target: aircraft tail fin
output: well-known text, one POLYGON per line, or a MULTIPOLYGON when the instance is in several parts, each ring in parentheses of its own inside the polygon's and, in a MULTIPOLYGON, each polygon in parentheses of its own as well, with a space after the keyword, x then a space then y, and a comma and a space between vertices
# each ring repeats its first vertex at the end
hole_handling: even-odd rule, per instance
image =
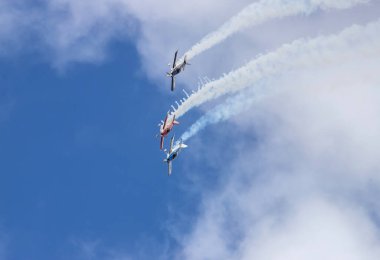
POLYGON ((179 122, 175 120, 175 115, 174 113, 173 120, 173 124, 175 125, 179 125, 179 122))
POLYGON ((186 148, 189 147, 185 144, 184 144, 182 139, 180 139, 179 142, 180 147, 182 148, 186 148))

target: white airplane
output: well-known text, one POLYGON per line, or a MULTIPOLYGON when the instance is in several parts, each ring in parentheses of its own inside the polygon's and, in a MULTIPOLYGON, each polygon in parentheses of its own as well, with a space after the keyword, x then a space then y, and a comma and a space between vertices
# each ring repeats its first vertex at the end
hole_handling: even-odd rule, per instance
POLYGON ((187 145, 182 142, 182 140, 176 142, 176 143, 173 148, 174 137, 174 135, 171 139, 170 144, 170 148, 168 153, 165 148, 165 150, 164 150, 166 153, 166 157, 164 160, 164 162, 168 163, 168 174, 170 177, 172 170, 172 162, 178 155, 180 151, 184 148, 188 147, 187 145))
POLYGON ((178 50, 175 52, 173 64, 172 65, 168 64, 169 66, 173 66, 172 67, 169 73, 168 71, 166 76, 171 77, 171 91, 174 91, 175 85, 175 76, 185 69, 186 64, 187 65, 191 65, 187 62, 187 58, 185 54, 184 60, 182 63, 178 64, 176 64, 177 54, 178 54, 178 50))

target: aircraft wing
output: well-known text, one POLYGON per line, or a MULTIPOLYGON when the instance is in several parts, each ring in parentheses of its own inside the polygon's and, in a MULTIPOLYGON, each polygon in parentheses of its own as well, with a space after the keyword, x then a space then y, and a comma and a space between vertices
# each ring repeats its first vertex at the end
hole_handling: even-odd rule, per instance
POLYGON ((168 117, 168 115, 166 115, 162 128, 163 129, 165 129, 168 117))
POLYGON ((174 91, 175 87, 175 79, 173 75, 171 78, 171 91, 174 91))
POLYGON ((172 161, 169 161, 168 164, 168 175, 170 176, 172 172, 172 161))
POLYGON ((172 66, 173 69, 176 65, 176 62, 178 50, 175 52, 173 63, 172 66))

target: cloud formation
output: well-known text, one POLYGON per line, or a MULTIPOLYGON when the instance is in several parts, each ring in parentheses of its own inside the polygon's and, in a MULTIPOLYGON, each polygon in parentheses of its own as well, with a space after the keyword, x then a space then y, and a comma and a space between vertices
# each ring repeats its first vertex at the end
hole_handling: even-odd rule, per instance
POLYGON ((21 1, 1 0, 0 23, 1 24, 0 35, 1 55, 7 55, 22 52, 37 51, 55 67, 59 69, 63 69, 69 64, 75 62, 82 62, 97 63, 105 60, 108 44, 112 41, 126 39, 133 31, 133 17, 128 12, 127 1, 117 0, 105 1, 101 0, 91 1, 56 0, 50 1, 40 1, 33 6, 27 1, 21 1))
MULTIPOLYGON (((229 1, 220 2, 215 0, 205 1, 192 1, 178 0, 174 6, 170 0, 157 1, 147 0, 142 2, 129 0, 99 0, 93 1, 55 0, 51 1, 43 0, 32 4, 25 0, 18 1, 0 0, 0 56, 6 56, 29 52, 36 52, 55 67, 59 69, 63 69, 72 63, 101 63, 108 57, 109 45, 116 41, 130 41, 136 44, 143 61, 142 65, 144 70, 149 71, 148 77, 162 82, 166 82, 163 76, 167 69, 166 64, 172 60, 173 53, 177 48, 182 53, 201 37, 214 30, 245 7, 253 2, 249 0, 229 1)), ((198 61, 203 67, 193 67, 185 75, 181 75, 180 86, 183 82, 190 85, 196 82, 198 76, 210 75, 241 64, 246 58, 245 54, 252 51, 251 45, 256 42, 265 40, 265 47, 255 46, 258 51, 268 46, 273 39, 270 39, 271 33, 259 34, 247 30, 240 34, 245 36, 245 42, 239 40, 240 52, 232 53, 228 55, 231 62, 227 64, 220 64, 216 71, 213 60, 215 53, 210 53, 205 57, 199 57, 198 61)), ((334 27, 334 23, 327 19, 330 26, 325 26, 326 31, 334 27)), ((337 15, 336 21, 344 21, 346 17, 337 15)), ((336 4, 342 6, 346 1, 340 1, 336 4)), ((349 17, 354 17, 358 14, 352 13, 349 17)), ((321 5, 320 0, 315 5, 321 5)))
MULTIPOLYGON (((174 5, 168 0, 158 2, 150 0, 142 2, 130 0, 86 0, 82 1, 68 0, 43 0, 33 4, 25 0, 18 1, 6 0, 0 0, 0 55, 7 56, 28 52, 36 52, 58 69, 63 69, 71 63, 96 63, 103 62, 107 57, 109 45, 116 41, 129 41, 136 44, 144 60, 151 60, 153 55, 162 59, 160 55, 165 53, 168 57, 172 55, 173 48, 178 48, 178 40, 173 41, 174 37, 178 39, 178 33, 185 35, 195 35, 199 29, 212 28, 204 26, 206 20, 210 26, 216 25, 217 18, 222 19, 228 16, 230 11, 240 8, 249 0, 242 0, 238 3, 226 3, 218 7, 215 1, 199 1, 195 4, 188 1, 180 0, 174 5), (205 16, 211 10, 217 11, 219 15, 215 15, 213 21, 205 16), (158 48, 167 44, 167 48, 158 48), (156 53, 160 49, 161 54, 156 53), (168 51, 169 46, 173 47, 168 51)), ((164 65, 157 74, 154 69, 154 75, 162 74, 166 61, 160 64, 164 65)), ((149 63, 143 65, 149 66, 149 63)))
MULTIPOLYGON (((377 259, 380 255, 380 230, 378 224, 380 205, 372 199, 379 195, 380 179, 379 174, 380 164, 378 160, 380 148, 379 91, 380 78, 375 70, 379 65, 378 56, 339 64, 292 72, 269 82, 284 90, 254 103, 248 111, 238 116, 234 123, 236 127, 245 133, 243 141, 238 133, 233 134, 234 138, 228 140, 239 147, 238 151, 218 174, 208 173, 224 179, 223 185, 213 192, 204 194, 200 214, 188 235, 181 238, 182 248, 178 253, 178 259, 360 259, 377 259), (255 138, 255 144, 246 141, 255 138)), ((210 146, 208 153, 228 153, 232 151, 214 151, 210 146)))
MULTIPOLYGON (((380 192, 379 162, 380 150, 379 90, 380 78, 377 72, 379 61, 378 23, 373 23, 368 27, 354 26, 340 34, 309 40, 311 50, 301 44, 309 41, 296 41, 294 51, 291 55, 278 55, 284 59, 275 61, 268 68, 267 76, 280 71, 285 73, 271 77, 269 81, 254 80, 256 71, 263 73, 260 66, 239 75, 218 87, 224 86, 230 90, 240 91, 243 86, 253 86, 259 84, 257 92, 244 92, 205 114, 195 125, 199 129, 207 123, 214 123, 238 114, 237 118, 232 118, 234 132, 227 133, 223 140, 230 143, 228 150, 215 149, 213 145, 207 147, 207 153, 230 159, 223 163, 217 172, 206 173, 213 178, 222 179, 222 184, 213 192, 204 191, 200 212, 189 232, 176 237, 182 246, 177 253, 177 259, 350 259, 376 259, 380 257, 380 229, 378 225, 380 217, 380 204, 374 200, 380 192), (277 68, 293 68, 282 71, 277 68), (253 95, 248 100, 247 94, 253 95)), ((216 93, 219 89, 211 82, 203 93, 211 92, 216 93)), ((207 95, 200 95, 201 99, 209 100, 207 95)), ((282 49, 291 48, 292 44, 287 44, 282 49)), ((204 163, 212 157, 208 157, 199 163, 204 163)), ((199 148, 192 146, 195 154, 199 148)), ((267 60, 265 56, 256 60, 267 60)))
MULTIPOLYGON (((233 139, 219 140, 237 148, 235 153, 210 146, 208 152, 228 159, 214 172, 206 173, 214 179, 223 180, 214 192, 204 188, 199 213, 187 231, 178 231, 176 238, 181 245, 176 255, 180 259, 379 259, 379 222, 380 206, 376 199, 379 195, 380 126, 379 59, 377 55, 337 64, 325 64, 308 69, 300 69, 275 78, 270 83, 281 91, 252 104, 248 111, 230 120, 235 132, 227 134, 233 139), (257 140, 254 145, 248 140, 257 140)), ((208 32, 216 28, 252 1, 191 1, 179 0, 175 6, 172 1, 154 1, 110 0, 83 1, 65 0, 41 1, 33 9, 24 1, 1 0, 0 5, 0 42, 3 56, 10 51, 25 48, 25 38, 38 38, 38 45, 29 48, 46 51, 49 61, 59 69, 72 62, 100 62, 106 57, 108 44, 115 39, 124 39, 129 32, 128 26, 131 22, 138 21, 137 47, 141 53, 144 68, 152 78, 164 76, 163 64, 172 59, 172 51, 180 47, 190 46, 208 32)), ((320 13, 306 19, 302 17, 279 21, 257 28, 261 33, 246 32, 203 56, 198 56, 197 65, 180 77, 182 82, 192 83, 191 78, 216 73, 239 66, 258 53, 279 43, 289 42, 287 36, 306 32, 305 37, 335 32, 354 23, 364 23, 379 8, 375 3, 373 8, 349 12, 345 20, 343 15, 332 12, 328 14, 320 13), (221 53, 227 62, 221 62, 221 53), (226 49, 239 51, 226 53, 226 49)), ((83 244, 83 252, 87 257, 110 255, 110 249, 83 244)), ((196 154, 203 141, 198 146, 193 142, 187 154, 196 154)), ((200 163, 205 164, 209 158, 201 158, 200 163)), ((201 175, 189 169, 188 174, 201 175)), ((201 142, 208 137, 200 136, 201 142)))

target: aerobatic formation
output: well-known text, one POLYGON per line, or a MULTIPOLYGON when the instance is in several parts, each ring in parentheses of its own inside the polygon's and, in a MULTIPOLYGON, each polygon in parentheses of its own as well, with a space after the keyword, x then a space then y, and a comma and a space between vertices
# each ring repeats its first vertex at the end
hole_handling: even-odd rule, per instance
MULTIPOLYGON (((187 145, 183 143, 182 139, 180 139, 174 143, 174 135, 170 141, 170 145, 169 150, 164 149, 165 154, 166 152, 166 157, 164 160, 168 165, 168 174, 170 177, 172 170, 172 162, 178 155, 182 149, 187 147, 187 145)), ((159 136, 160 134, 160 149, 163 150, 164 142, 164 138, 171 132, 174 126, 180 124, 176 120, 176 116, 171 114, 168 112, 164 120, 158 125, 160 129, 159 136)), ((171 91, 174 91, 175 87, 175 76, 179 74, 180 72, 184 71, 186 65, 191 65, 187 61, 186 55, 184 56, 183 61, 177 62, 178 49, 175 53, 173 62, 172 64, 168 64, 171 68, 169 72, 167 72, 167 76, 171 78, 171 91)))
MULTIPOLYGON (((216 80, 203 79, 195 92, 194 89, 190 95, 183 89, 186 97, 176 102, 177 108, 172 105, 164 120, 159 124, 160 130, 160 147, 162 151, 164 144, 164 137, 168 135, 176 124, 180 124, 176 120, 193 108, 223 95, 236 93, 245 90, 249 90, 218 105, 195 122, 181 137, 178 141, 174 142, 174 135, 171 139, 168 152, 165 148, 166 157, 163 162, 168 163, 168 174, 171 175, 172 169, 172 162, 183 148, 188 147, 183 142, 187 140, 208 125, 225 120, 247 108, 260 97, 273 93, 273 88, 260 88, 260 81, 291 70, 335 63, 339 64, 348 60, 354 60, 379 54, 380 50, 380 19, 363 26, 353 25, 336 34, 325 36, 320 36, 313 39, 301 39, 285 44, 277 49, 264 55, 259 56, 240 68, 227 74, 216 80)), ((166 75, 171 78, 171 91, 175 90, 175 76, 184 70, 186 65, 189 65, 188 60, 226 39, 234 33, 251 25, 256 25, 272 19, 299 14, 309 14, 318 10, 337 9, 346 9, 356 5, 370 2, 372 0, 348 0, 344 1, 328 0, 296 0, 292 1, 278 0, 269 1, 261 0, 247 7, 216 30, 205 37, 188 51, 177 61, 178 49, 175 53, 171 69, 166 75)))

